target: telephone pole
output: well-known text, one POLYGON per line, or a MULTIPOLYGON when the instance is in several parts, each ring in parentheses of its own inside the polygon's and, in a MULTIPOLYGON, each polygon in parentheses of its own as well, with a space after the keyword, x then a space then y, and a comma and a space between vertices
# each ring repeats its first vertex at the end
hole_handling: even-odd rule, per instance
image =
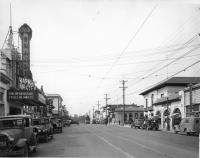
POLYGON ((124 117, 125 119, 125 89, 129 87, 125 87, 125 83, 128 81, 123 80, 119 82, 122 82, 122 87, 118 87, 121 88, 122 88, 123 94, 123 118, 122 116, 123 120, 122 123, 123 121, 123 127, 125 122, 125 121, 124 117))
POLYGON ((98 99, 98 105, 97 103, 98 109, 98 114, 97 112, 98 116, 98 122, 99 120, 99 112, 100 114, 99 108, 100 104, 98 99))
POLYGON ((106 101, 106 121, 108 121, 108 116, 107 107, 107 103, 109 99, 110 99, 112 98, 108 98, 108 94, 105 94, 106 97, 104 98, 106 101))
POLYGON ((94 105, 93 108, 93 122, 94 120, 94 115, 95 117, 94 110, 94 105))
POLYGON ((190 117, 193 116, 194 116, 193 113, 193 109, 192 96, 192 83, 190 83, 189 86, 189 92, 190 96, 189 94, 190 98, 190 108, 188 109, 191 109, 190 117))

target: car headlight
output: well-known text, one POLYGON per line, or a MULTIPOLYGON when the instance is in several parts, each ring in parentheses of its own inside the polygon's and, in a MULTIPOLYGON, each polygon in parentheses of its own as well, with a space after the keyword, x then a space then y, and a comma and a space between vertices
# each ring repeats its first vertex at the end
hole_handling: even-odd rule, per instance
POLYGON ((14 138, 10 136, 8 137, 9 141, 14 141, 14 138))
POLYGON ((41 129, 39 129, 38 132, 41 132, 41 129))

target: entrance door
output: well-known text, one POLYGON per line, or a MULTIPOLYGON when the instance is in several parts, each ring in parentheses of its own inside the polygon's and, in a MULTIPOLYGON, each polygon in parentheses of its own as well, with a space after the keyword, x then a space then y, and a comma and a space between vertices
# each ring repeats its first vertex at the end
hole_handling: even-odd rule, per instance
POLYGON ((21 109, 13 107, 10 107, 10 115, 17 115, 21 114, 21 109))

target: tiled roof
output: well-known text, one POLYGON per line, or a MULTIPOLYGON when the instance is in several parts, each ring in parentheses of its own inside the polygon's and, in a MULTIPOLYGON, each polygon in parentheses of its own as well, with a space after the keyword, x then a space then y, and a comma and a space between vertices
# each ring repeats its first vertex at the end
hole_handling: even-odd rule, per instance
POLYGON ((160 82, 153 86, 147 89, 140 93, 140 95, 144 95, 154 90, 159 89, 166 86, 189 86, 187 85, 191 83, 193 84, 200 83, 200 77, 173 77, 169 79, 167 79, 165 80, 160 82))

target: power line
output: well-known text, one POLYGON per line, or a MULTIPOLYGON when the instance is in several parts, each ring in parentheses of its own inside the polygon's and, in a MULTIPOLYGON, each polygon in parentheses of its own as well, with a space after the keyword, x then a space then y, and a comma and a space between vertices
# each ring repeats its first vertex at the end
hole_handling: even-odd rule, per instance
POLYGON ((136 32, 131 39, 130 39, 125 47, 117 58, 113 63, 109 69, 106 73, 105 76, 107 76, 110 72, 114 66, 118 61, 127 49, 132 42, 136 37, 137 35, 140 31, 146 22, 150 17, 155 9, 156 9, 157 5, 155 5, 144 20, 143 22, 139 27, 136 32))

